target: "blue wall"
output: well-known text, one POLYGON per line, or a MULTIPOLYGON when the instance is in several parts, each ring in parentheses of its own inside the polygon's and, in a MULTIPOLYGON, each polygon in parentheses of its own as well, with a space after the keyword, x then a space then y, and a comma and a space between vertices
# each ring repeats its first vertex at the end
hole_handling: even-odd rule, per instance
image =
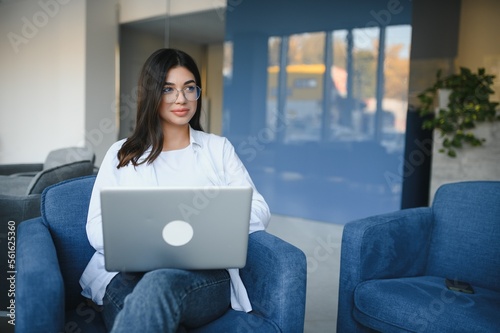
POLYGON ((300 1, 228 0, 226 15, 226 38, 228 51, 225 61, 225 76, 223 122, 223 134, 231 140, 259 190, 266 198, 273 213, 335 223, 343 223, 366 216, 400 209, 401 201, 402 165, 405 129, 406 96, 390 90, 390 83, 398 79, 386 77, 399 71, 389 70, 392 62, 399 64, 399 59, 389 59, 390 45, 402 45, 401 58, 408 60, 411 28, 411 1, 373 1, 334 1, 330 0, 300 1))

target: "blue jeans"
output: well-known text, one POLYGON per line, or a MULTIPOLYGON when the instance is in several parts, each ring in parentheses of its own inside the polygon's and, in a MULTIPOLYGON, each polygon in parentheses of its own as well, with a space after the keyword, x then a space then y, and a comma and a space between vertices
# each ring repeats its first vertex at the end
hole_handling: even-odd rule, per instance
POLYGON ((215 270, 193 271, 173 269, 160 269, 145 273, 120 273, 113 278, 107 287, 103 301, 103 319, 109 331, 112 327, 112 333, 123 332, 182 332, 185 328, 192 328, 202 326, 222 316, 230 306, 230 278, 227 270, 215 270))

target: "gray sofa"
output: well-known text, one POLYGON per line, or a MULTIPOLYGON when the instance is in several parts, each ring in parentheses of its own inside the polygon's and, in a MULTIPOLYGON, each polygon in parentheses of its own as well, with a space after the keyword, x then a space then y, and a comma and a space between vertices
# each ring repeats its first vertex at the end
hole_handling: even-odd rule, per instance
POLYGON ((18 222, 35 217, 40 216, 40 196, 44 189, 49 186, 65 180, 82 176, 91 175, 94 171, 95 154, 90 148, 70 147, 54 150, 49 153, 44 163, 22 164, 12 164, 0 165, 0 222, 2 224, 11 220, 18 222))

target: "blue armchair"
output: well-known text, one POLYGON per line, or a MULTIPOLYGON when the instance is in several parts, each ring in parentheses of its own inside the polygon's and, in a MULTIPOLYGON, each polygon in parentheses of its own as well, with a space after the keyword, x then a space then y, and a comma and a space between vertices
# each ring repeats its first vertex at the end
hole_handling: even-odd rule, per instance
MULTIPOLYGON (((20 223, 18 230, 17 247, 16 312, 16 333, 73 331, 97 333, 106 331, 100 313, 86 302, 80 294, 79 278, 94 251, 88 242, 85 231, 87 210, 95 177, 89 176, 56 184, 46 189, 43 193, 41 207, 43 216, 20 223)), ((225 315, 194 332, 302 332, 304 324, 306 282, 306 261, 304 253, 290 244, 264 231, 260 231, 250 234, 247 264, 240 272, 249 294, 254 310, 250 313, 239 312, 229 309, 225 315)))
POLYGON ((342 241, 337 332, 455 332, 500 332, 500 182, 490 181, 475 181, 443 185, 436 192, 432 207, 408 209, 355 221, 345 225, 342 241), (475 290, 474 294, 451 291, 445 287, 445 278, 469 282, 475 290))

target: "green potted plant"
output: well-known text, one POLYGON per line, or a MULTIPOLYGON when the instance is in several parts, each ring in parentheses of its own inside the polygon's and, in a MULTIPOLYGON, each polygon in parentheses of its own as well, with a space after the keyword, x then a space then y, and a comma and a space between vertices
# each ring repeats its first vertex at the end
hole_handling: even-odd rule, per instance
POLYGON ((478 73, 474 73, 469 69, 462 67, 459 73, 450 75, 442 78, 441 71, 438 71, 434 85, 425 90, 417 96, 420 103, 419 115, 426 118, 423 123, 423 129, 436 130, 444 138, 440 152, 445 153, 451 157, 456 157, 457 153, 456 149, 463 147, 463 143, 473 146, 480 146, 485 140, 476 136, 471 130, 476 127, 476 123, 488 121, 492 122, 500 119, 497 113, 497 107, 499 103, 490 101, 490 96, 495 93, 492 89, 494 76, 486 74, 483 68, 478 69, 478 73), (444 104, 437 105, 437 98, 444 100, 444 104))

